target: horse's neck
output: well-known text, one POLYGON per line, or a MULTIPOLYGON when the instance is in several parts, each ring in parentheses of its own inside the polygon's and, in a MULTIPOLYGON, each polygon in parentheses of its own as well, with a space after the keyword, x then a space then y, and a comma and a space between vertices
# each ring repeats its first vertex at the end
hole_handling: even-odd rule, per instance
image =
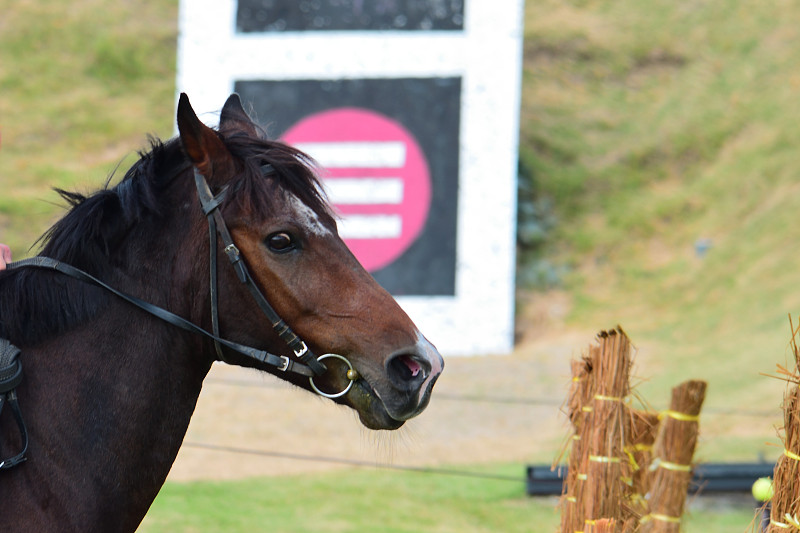
MULTIPOLYGON (((30 435, 29 459, 8 478, 17 481, 19 490, 31 492, 17 502, 40 516, 74 521, 75 530, 134 530, 162 485, 178 452, 210 363, 199 358, 196 340, 153 318, 116 301, 95 319, 61 337, 22 354, 25 380, 19 392, 30 435)), ((4 416, 0 438, 9 434, 9 421, 4 416)), ((15 511, 5 508, 0 497, 0 515, 15 511)))

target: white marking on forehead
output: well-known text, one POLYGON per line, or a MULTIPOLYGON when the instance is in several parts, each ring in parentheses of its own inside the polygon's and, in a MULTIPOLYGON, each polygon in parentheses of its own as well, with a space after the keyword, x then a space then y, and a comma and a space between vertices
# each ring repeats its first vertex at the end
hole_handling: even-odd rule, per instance
POLYGON ((289 202, 296 214, 297 223, 306 228, 309 232, 319 236, 326 236, 331 234, 330 230, 324 226, 317 213, 316 213, 296 196, 292 194, 288 194, 289 202))

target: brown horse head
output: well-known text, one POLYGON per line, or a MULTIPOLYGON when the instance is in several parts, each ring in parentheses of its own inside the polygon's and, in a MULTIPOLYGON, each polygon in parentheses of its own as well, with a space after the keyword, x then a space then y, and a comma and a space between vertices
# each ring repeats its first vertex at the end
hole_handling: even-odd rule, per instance
MULTIPOLYGON (((258 288, 275 311, 315 354, 336 354, 319 359, 328 367, 325 373, 310 380, 275 371, 272 367, 261 366, 234 354, 226 354, 226 359, 241 365, 259 366, 303 387, 323 391, 348 391, 335 400, 356 409, 364 426, 374 429, 395 429, 427 407, 433 385, 443 369, 443 359, 394 300, 359 263, 338 235, 336 220, 324 198, 309 157, 285 144, 267 140, 244 110, 237 95, 232 95, 223 108, 218 131, 207 127, 199 120, 185 95, 181 95, 177 116, 181 143, 193 167, 206 178, 213 191, 227 190, 221 209, 229 230, 258 288), (269 164, 269 174, 260 170, 269 164), (355 371, 348 374, 348 362, 355 371)), ((277 353, 290 353, 224 261, 221 268, 219 313, 222 333, 277 353)))

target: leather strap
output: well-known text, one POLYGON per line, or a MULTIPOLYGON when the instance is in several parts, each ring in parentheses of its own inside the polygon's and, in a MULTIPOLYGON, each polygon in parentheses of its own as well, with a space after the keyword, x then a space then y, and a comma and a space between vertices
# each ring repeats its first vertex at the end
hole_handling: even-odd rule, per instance
POLYGON ((87 273, 68 264, 57 261, 47 257, 38 256, 10 263, 6 267, 10 269, 25 267, 35 267, 57 271, 79 280, 96 285, 114 294, 131 304, 164 321, 187 331, 205 336, 217 342, 223 346, 261 362, 275 367, 283 371, 291 372, 310 377, 316 374, 307 366, 296 362, 285 356, 278 356, 271 353, 221 338, 209 332, 189 321, 169 311, 117 290, 87 273))
MULTIPOLYGON (((219 359, 226 362, 222 346, 283 371, 291 372, 310 377, 324 373, 327 369, 306 345, 279 316, 256 286, 245 265, 225 223, 219 208, 225 197, 227 188, 214 197, 205 179, 195 168, 194 173, 200 202, 209 224, 210 266, 210 296, 213 334, 195 324, 171 312, 113 288, 89 274, 68 264, 47 257, 39 256, 6 264, 8 269, 31 267, 53 270, 84 282, 93 284, 100 287, 157 318, 187 331, 205 336, 213 340, 219 359), (303 363, 221 338, 219 332, 216 249, 217 245, 217 234, 222 239, 224 251, 235 270, 240 281, 246 286, 260 308, 271 322, 273 328, 303 363)), ((7 403, 17 423, 23 442, 22 452, 8 459, 0 461, 0 470, 9 469, 25 461, 29 440, 16 392, 16 388, 22 380, 22 367, 19 358, 20 350, 5 339, 0 339, 0 414, 7 403)), ((265 175, 275 171, 268 163, 260 168, 265 175)))
POLYGON ((21 350, 5 339, 0 339, 0 414, 6 403, 10 406, 18 427, 23 443, 22 450, 13 457, 0 461, 0 470, 9 469, 25 461, 28 444, 28 434, 19 405, 16 389, 22 379, 22 367, 19 357, 21 350))
MULTIPOLYGON (((327 369, 317 358, 307 346, 291 329, 272 307, 255 284, 235 244, 219 209, 228 189, 224 189, 215 197, 212 193, 206 179, 198 170, 194 168, 195 181, 201 206, 208 219, 210 231, 210 241, 212 245, 210 256, 213 271, 211 284, 212 298, 212 324, 217 313, 214 298, 216 291, 216 233, 221 238, 224 251, 235 270, 239 279, 247 288, 262 311, 271 323, 273 328, 299 359, 313 371, 315 375, 322 375, 327 369)), ((271 165, 267 164, 260 168, 265 175, 275 171, 271 165)), ((218 334, 218 330, 213 333, 218 334)))
MULTIPOLYGON (((216 243, 217 239, 216 224, 214 217, 208 217, 209 225, 209 239, 210 261, 209 271, 210 275, 210 300, 212 324, 212 331, 216 337, 220 335, 218 311, 217 269, 217 262, 216 243)), ((226 362, 221 346, 217 341, 214 341, 215 348, 219 360, 226 362)))
POLYGON ((5 339, 0 338, 0 394, 8 393, 16 388, 22 379, 22 368, 19 359, 20 349, 15 346, 5 339))

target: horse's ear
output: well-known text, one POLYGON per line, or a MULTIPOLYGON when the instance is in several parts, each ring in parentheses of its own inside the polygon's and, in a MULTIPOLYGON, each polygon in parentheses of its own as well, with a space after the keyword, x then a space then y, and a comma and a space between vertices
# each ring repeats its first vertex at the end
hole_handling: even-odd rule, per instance
POLYGON ((225 131, 237 130, 246 133, 247 135, 257 137, 258 131, 256 126, 244 108, 238 93, 232 93, 225 103, 221 111, 220 120, 220 130, 225 131))
POLYGON ((200 173, 210 179, 214 171, 215 164, 218 170, 222 167, 232 162, 232 156, 216 132, 202 123, 194 111, 186 94, 182 92, 179 99, 177 114, 177 120, 181 143, 186 153, 200 173))

